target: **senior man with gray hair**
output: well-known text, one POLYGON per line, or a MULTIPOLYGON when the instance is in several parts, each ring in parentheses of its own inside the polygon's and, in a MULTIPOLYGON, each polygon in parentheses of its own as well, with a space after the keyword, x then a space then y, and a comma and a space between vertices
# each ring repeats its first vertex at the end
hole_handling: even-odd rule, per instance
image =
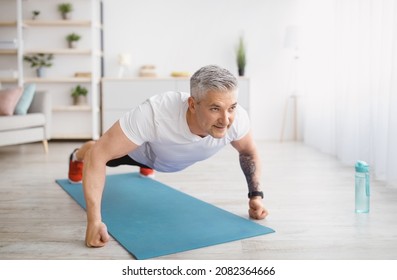
POLYGON ((76 150, 70 155, 68 176, 71 183, 83 183, 87 214, 86 245, 90 247, 102 247, 108 242, 109 238, 106 226, 102 221, 101 214, 101 203, 105 180, 105 175, 106 166, 131 165, 139 166, 141 176, 153 176, 155 170, 161 172, 174 172, 182 170, 196 162, 209 158, 226 145, 231 144, 238 152, 241 167, 248 183, 249 214, 252 219, 264 219, 268 213, 262 203, 263 193, 260 188, 261 164, 253 138, 247 112, 237 102, 238 88, 237 79, 227 70, 214 65, 210 65, 200 68, 190 79, 190 94, 181 92, 166 92, 152 97, 120 118, 98 141, 89 141, 76 150))

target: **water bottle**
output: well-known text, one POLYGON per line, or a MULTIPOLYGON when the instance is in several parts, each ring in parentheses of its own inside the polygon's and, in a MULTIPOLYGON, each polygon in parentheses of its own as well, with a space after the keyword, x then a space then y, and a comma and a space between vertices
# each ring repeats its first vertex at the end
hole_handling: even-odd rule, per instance
POLYGON ((367 163, 363 161, 357 161, 355 168, 355 213, 369 213, 370 195, 370 190, 369 171, 369 167, 367 163))

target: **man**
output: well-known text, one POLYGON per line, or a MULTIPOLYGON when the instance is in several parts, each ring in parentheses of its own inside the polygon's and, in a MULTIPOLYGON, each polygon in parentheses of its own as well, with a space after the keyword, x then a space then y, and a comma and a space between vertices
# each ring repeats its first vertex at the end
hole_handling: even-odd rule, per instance
POLYGON ((191 78, 190 83, 191 93, 167 92, 152 97, 120 118, 97 142, 91 141, 84 144, 80 149, 76 149, 70 156, 69 179, 73 184, 82 181, 86 203, 87 218, 86 245, 90 247, 103 247, 109 239, 106 226, 102 221, 100 208, 104 186, 106 166, 117 166, 122 164, 135 165, 140 167, 141 176, 152 176, 155 170, 162 172, 175 172, 183 169, 197 162, 208 158, 230 143, 239 153, 240 165, 248 183, 249 213, 250 217, 256 219, 264 219, 268 214, 262 203, 263 194, 260 188, 260 180, 261 170, 260 161, 249 125, 249 119, 245 110, 237 104, 237 79, 227 70, 213 65, 200 68, 191 78))

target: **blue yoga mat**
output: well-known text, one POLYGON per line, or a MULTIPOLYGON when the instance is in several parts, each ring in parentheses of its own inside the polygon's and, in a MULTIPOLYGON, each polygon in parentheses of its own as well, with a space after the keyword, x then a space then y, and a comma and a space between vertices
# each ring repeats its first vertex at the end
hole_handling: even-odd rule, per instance
MULTIPOLYGON (((273 230, 209 204, 172 188, 155 180, 140 177, 138 173, 107 175, 102 201, 102 218, 108 228, 109 233, 126 249, 137 259, 146 259, 204 247, 275 232, 273 230)), ((85 201, 81 184, 70 184, 67 179, 55 180, 77 203, 85 209, 85 201)))

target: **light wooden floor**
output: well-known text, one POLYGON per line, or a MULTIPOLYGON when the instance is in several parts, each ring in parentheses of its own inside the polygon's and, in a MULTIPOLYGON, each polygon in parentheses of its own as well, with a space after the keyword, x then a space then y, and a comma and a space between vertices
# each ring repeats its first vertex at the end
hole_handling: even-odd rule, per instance
MULTIPOLYGON (((378 182, 372 182, 371 214, 354 214, 354 171, 352 167, 342 165, 332 157, 320 153, 299 143, 281 143, 258 142, 263 164, 263 183, 265 194, 265 203, 271 215, 260 223, 275 229, 276 233, 166 256, 158 259, 198 259, 243 259, 304 260, 327 259, 397 259, 397 189, 389 188, 378 182)), ((58 178, 66 178, 69 152, 80 143, 50 142, 50 154, 44 155, 41 144, 0 147, 0 259, 132 259, 131 255, 113 240, 104 248, 94 249, 85 247, 83 240, 85 229, 85 212, 53 181, 58 178)), ((157 173, 158 180, 243 217, 247 217, 247 190, 244 178, 239 168, 237 153, 231 148, 226 148, 210 160, 198 164, 180 173, 168 174, 157 173)), ((109 168, 109 173, 136 171, 133 167, 109 168)))

